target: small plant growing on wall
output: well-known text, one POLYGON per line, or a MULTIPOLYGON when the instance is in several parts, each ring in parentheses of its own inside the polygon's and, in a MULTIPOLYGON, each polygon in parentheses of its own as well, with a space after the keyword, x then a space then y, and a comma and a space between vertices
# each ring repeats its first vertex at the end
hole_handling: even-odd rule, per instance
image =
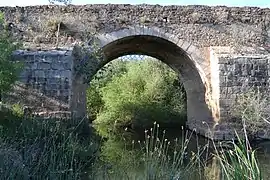
MULTIPOLYGON (((59 44, 60 29, 64 29, 63 28, 65 29, 66 27, 62 21, 52 20, 54 21, 51 21, 48 23, 48 27, 51 29, 49 30, 56 33, 56 48, 58 48, 59 44)), ((71 0, 49 0, 49 3, 52 4, 58 3, 62 4, 67 5, 71 3, 71 0)))
POLYGON ((75 57, 76 61, 75 66, 74 64, 74 69, 76 73, 76 76, 80 76, 83 77, 84 83, 90 83, 91 80, 94 75, 97 71, 99 69, 103 66, 103 62, 102 64, 104 58, 102 50, 96 42, 94 39, 92 42, 91 40, 91 46, 75 46, 73 52, 73 56, 75 57))

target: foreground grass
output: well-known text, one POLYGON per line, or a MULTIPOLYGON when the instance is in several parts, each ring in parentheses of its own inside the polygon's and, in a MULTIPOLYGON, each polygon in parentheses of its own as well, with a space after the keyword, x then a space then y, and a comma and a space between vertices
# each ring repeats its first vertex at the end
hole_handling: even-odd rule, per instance
POLYGON ((182 179, 207 180, 262 180, 263 178, 256 154, 256 151, 251 148, 247 139, 241 139, 238 136, 237 141, 224 142, 227 144, 225 149, 222 143, 218 143, 211 141, 204 146, 200 147, 197 140, 197 149, 195 152, 191 152, 188 147, 191 142, 192 133, 190 134, 186 133, 185 137, 180 142, 176 140, 176 144, 169 142, 165 137, 165 132, 159 132, 155 127, 145 132, 145 142, 138 142, 141 147, 138 152, 130 150, 130 148, 122 145, 116 144, 116 142, 109 142, 108 148, 105 152, 108 161, 105 166, 99 167, 99 171, 93 175, 91 179, 118 180, 128 179, 137 180, 141 179, 150 180, 157 180, 161 179, 172 180, 182 179), (158 138, 158 133, 160 133, 161 138, 158 138), (209 150, 211 145, 212 145, 213 150, 209 150), (118 154, 112 154, 115 150, 118 154))
POLYGON ((256 151, 252 149, 247 139, 243 140, 239 137, 237 136, 238 143, 233 142, 235 141, 229 142, 231 144, 232 148, 230 149, 226 149, 222 148, 219 152, 216 148, 216 152, 215 156, 218 158, 219 165, 221 168, 221 179, 240 180, 261 180, 263 179, 256 155, 256 151))
POLYGON ((66 179, 82 179, 87 168, 89 168, 97 156, 98 148, 98 144, 94 139, 89 137, 83 139, 80 133, 84 130, 82 125, 74 125, 70 122, 65 122, 58 120, 46 120, 24 119, 18 118, 14 116, 4 116, 2 112, 2 117, 6 118, 1 119, 0 132, 0 179, 10 179, 14 180, 18 179, 22 180, 27 179, 66 179))
POLYGON ((124 180, 128 179, 135 180, 157 180, 161 179, 168 180, 179 180, 177 179, 187 180, 191 179, 198 180, 210 179, 204 169, 208 166, 209 152, 209 140, 206 145, 200 146, 198 137, 192 132, 184 133, 182 128, 182 139, 176 139, 171 142, 166 138, 166 132, 159 129, 159 125, 154 124, 154 127, 148 130, 145 130, 145 136, 143 141, 137 141, 137 142, 125 139, 123 134, 121 142, 121 136, 109 138, 102 146, 101 155, 102 162, 95 167, 96 171, 92 174, 90 179, 99 180, 124 180), (191 142, 195 136, 196 149, 192 149, 189 147, 191 142))
POLYGON ((192 134, 186 134, 184 138, 180 141, 170 142, 165 138, 165 132, 160 132, 158 124, 148 131, 145 131, 145 140, 136 144, 140 147, 135 147, 135 142, 131 143, 130 147, 117 144, 113 140, 104 141, 108 145, 102 147, 102 153, 100 153, 99 141, 92 135, 82 133, 85 132, 83 122, 76 122, 60 120, 49 120, 25 119, 14 116, 5 114, 0 114, 2 118, 0 122, 0 179, 54 179, 58 180, 65 179, 121 180, 127 179, 138 180, 142 179, 147 180, 155 180, 162 179, 166 180, 189 179, 223 179, 229 180, 233 179, 238 180, 261 180, 262 176, 260 171, 255 153, 248 145, 247 141, 238 141, 241 143, 230 142, 233 148, 229 150, 223 149, 215 146, 214 156, 218 162, 215 167, 218 171, 214 178, 209 175, 213 171, 212 167, 209 171, 209 163, 203 154, 209 150, 209 144, 198 148, 196 152, 189 152, 188 146, 191 140, 192 134))

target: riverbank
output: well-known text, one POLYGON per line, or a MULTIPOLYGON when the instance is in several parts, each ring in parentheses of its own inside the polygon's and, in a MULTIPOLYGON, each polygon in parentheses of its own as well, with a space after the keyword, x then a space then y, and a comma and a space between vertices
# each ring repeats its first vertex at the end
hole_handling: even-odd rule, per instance
MULTIPOLYGON (((214 154, 215 151, 211 150, 212 155, 210 157, 210 141, 191 133, 186 133, 181 129, 175 128, 153 127, 143 132, 133 132, 137 139, 130 136, 124 140, 125 136, 119 135, 117 139, 109 138, 105 140, 97 136, 85 121, 75 124, 71 121, 61 119, 41 120, 20 118, 15 115, 2 115, 0 130, 0 165, 1 175, 0 179, 28 179, 32 178, 37 179, 98 179, 103 180, 134 179, 168 179, 172 176, 176 178, 191 179, 209 179, 210 174, 222 173, 225 177, 223 168, 220 168, 220 161, 229 168, 236 167, 224 160, 224 154, 214 154), (216 157, 215 165, 212 157, 216 157)), ((255 167, 236 162, 246 170, 250 171, 255 167)), ((246 157, 254 158, 244 152, 243 163, 246 157)), ((264 160, 262 164, 265 170, 267 164, 264 160)), ((253 169, 255 175, 259 173, 253 169)), ((235 149, 230 149, 235 153, 235 149)), ((259 159, 254 159, 253 163, 259 159)))

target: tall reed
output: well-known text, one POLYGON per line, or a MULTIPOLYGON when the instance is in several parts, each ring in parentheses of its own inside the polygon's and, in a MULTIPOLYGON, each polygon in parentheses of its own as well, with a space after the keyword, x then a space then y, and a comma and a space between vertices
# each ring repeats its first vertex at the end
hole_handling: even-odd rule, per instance
MULTIPOLYGON (((145 136, 143 141, 138 141, 137 143, 133 143, 132 149, 127 149, 128 152, 132 151, 136 151, 140 154, 139 156, 129 157, 123 156, 125 160, 130 158, 131 162, 124 165, 119 166, 112 164, 108 167, 109 162, 105 162, 106 166, 99 167, 97 172, 92 175, 90 179, 102 180, 100 179, 109 180, 124 180, 129 179, 136 180, 140 179, 149 180, 158 180, 162 179, 166 180, 189 179, 194 179, 196 175, 198 180, 200 176, 203 179, 203 167, 201 159, 202 151, 206 151, 206 146, 198 150, 189 157, 187 151, 188 153, 188 146, 190 141, 193 136, 193 132, 189 133, 184 133, 182 128, 183 138, 180 142, 177 138, 174 142, 167 141, 169 140, 166 137, 166 132, 161 130, 158 124, 154 123, 154 127, 149 130, 145 130, 145 136)), ((116 152, 118 152, 122 150, 128 146, 124 146, 116 152)), ((117 161, 122 162, 121 157, 118 157, 117 161)))
POLYGON ((263 179, 261 171, 259 167, 258 162, 256 155, 256 150, 253 150, 249 143, 248 139, 247 138, 243 140, 236 133, 237 137, 237 142, 233 141, 229 142, 232 148, 229 149, 223 148, 221 143, 219 147, 215 146, 215 156, 218 160, 221 170, 221 179, 232 180, 261 180, 263 179))

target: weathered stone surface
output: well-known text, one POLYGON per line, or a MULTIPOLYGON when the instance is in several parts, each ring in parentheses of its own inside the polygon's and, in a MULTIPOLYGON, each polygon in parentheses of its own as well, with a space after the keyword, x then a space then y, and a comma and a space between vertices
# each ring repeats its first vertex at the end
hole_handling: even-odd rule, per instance
MULTIPOLYGON (((194 45, 202 47, 211 46, 229 46, 238 45, 253 46, 270 45, 269 34, 270 10, 266 8, 248 7, 231 7, 219 6, 215 7, 205 6, 170 6, 148 5, 119 5, 107 4, 109 5, 59 6, 40 6, 18 7, 0 7, 0 11, 4 12, 6 20, 15 25, 14 31, 18 31, 17 36, 20 36, 24 42, 35 43, 39 46, 39 44, 46 44, 50 45, 55 44, 56 40, 55 32, 56 30, 54 22, 62 22, 63 26, 60 30, 60 43, 63 45, 69 45, 77 41, 85 41, 88 34, 93 32, 102 33, 109 33, 130 26, 138 25, 145 26, 150 28, 155 27, 161 28, 165 27, 164 31, 168 32, 188 42, 193 42, 194 45), (33 42, 33 37, 44 37, 43 40, 33 42)), ((118 38, 124 34, 114 35, 118 38)), ((140 31, 138 28, 134 31, 140 31)), ((157 30, 155 34, 160 33, 157 30)))
MULTIPOLYGON (((79 117, 86 115, 86 92, 87 84, 96 71, 105 64, 122 55, 136 53, 152 56, 169 65, 180 75, 187 94, 188 127, 205 136, 223 139, 229 139, 234 137, 233 130, 230 120, 231 116, 230 109, 238 95, 254 86, 269 94, 270 80, 270 30, 270 9, 264 9, 252 7, 246 7, 240 8, 228 7, 190 6, 126 5, 113 5, 60 6, 6 7, 0 7, 0 11, 4 12, 6 21, 14 24, 13 35, 21 38, 28 49, 14 52, 14 57, 20 58, 25 64, 25 69, 20 76, 20 80, 23 84, 17 88, 17 93, 25 100, 25 104, 34 107, 34 111, 41 114, 47 112, 51 114, 55 111, 64 112, 68 111, 79 117), (86 43, 89 52, 94 52, 94 41, 101 48, 104 55, 95 62, 93 57, 89 58, 80 48, 72 48, 76 45, 86 43), (55 26, 57 22, 61 22, 59 41, 59 45, 67 48, 53 49, 56 43, 55 26), (34 47, 37 50, 28 50, 34 47)), ((9 96, 16 102, 19 98, 14 93, 9 96)))
POLYGON ((19 77, 20 82, 24 84, 19 84, 14 87, 14 92, 10 93, 7 97, 11 102, 19 102, 27 106, 31 107, 34 112, 44 111, 48 111, 69 110, 68 105, 70 97, 71 91, 70 87, 72 79, 72 74, 71 70, 72 62, 72 58, 66 56, 66 50, 60 51, 53 50, 51 51, 17 51, 13 53, 21 57, 19 60, 25 64, 25 68, 19 77), (58 59, 65 60, 65 63, 58 61, 58 59), (66 61, 65 56, 67 59, 66 61))

